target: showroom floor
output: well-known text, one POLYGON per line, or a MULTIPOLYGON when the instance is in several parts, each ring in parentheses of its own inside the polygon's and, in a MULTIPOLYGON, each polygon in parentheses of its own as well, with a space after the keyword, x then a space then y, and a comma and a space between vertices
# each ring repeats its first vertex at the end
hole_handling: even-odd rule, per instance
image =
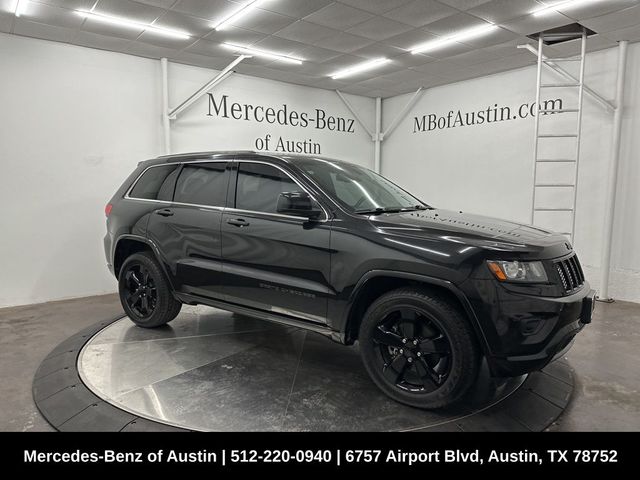
MULTIPOLYGON (((640 332, 637 326, 640 319, 640 304, 616 302, 610 305, 598 304, 593 324, 582 333, 567 357, 576 372, 576 389, 573 401, 565 413, 551 429, 564 431, 587 430, 638 430, 640 426, 640 374, 636 368, 640 360, 640 353, 635 345, 640 332)), ((101 296, 22 307, 0 309, 0 377, 3 383, 2 407, 0 411, 0 431, 39 431, 52 429, 37 411, 31 395, 31 384, 34 373, 43 358, 60 342, 85 327, 92 325, 98 320, 116 316, 122 311, 116 295, 101 296)))

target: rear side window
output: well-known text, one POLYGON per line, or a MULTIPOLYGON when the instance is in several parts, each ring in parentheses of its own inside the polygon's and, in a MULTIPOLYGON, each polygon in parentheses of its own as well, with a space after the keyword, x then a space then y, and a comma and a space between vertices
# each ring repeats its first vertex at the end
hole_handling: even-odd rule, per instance
POLYGON ((241 163, 238 173, 237 181, 236 200, 236 209, 270 213, 277 213, 277 206, 278 198, 281 193, 300 191, 301 189, 288 175, 276 168, 270 165, 254 163, 241 163))
POLYGON ((174 201, 182 203, 211 206, 224 207, 226 203, 226 199, 228 183, 228 173, 226 169, 226 162, 221 162, 217 163, 200 163, 189 165, 185 165, 179 177, 176 185, 174 201))
POLYGON ((152 167, 148 169, 136 183, 128 196, 132 198, 155 200, 160 200, 171 201, 173 194, 173 190, 179 169, 179 165, 166 165, 164 166, 152 167))

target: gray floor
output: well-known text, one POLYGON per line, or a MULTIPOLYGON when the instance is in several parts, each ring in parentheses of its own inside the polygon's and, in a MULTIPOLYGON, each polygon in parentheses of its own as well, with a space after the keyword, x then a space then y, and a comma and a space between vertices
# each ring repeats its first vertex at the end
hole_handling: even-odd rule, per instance
MULTIPOLYGON (((489 382, 487 370, 481 373, 480 388, 475 388, 463 405, 445 410, 427 411, 398 404, 381 392, 370 379, 362 363, 357 346, 346 348, 318 334, 291 327, 279 325, 204 306, 184 306, 179 316, 167 326, 151 330, 138 328, 126 317, 113 323, 91 338, 79 354, 78 369, 84 384, 97 396, 137 416, 187 429, 206 431, 403 431, 456 429, 470 414, 488 409, 518 389, 526 377, 511 379, 507 382, 489 382)), ((504 423, 496 420, 494 428, 500 428, 504 423)), ((495 418, 487 413, 485 422, 495 418)))
POLYGON ((95 324, 97 320, 113 317, 124 312, 116 295, 106 295, 79 299, 19 307, 0 309, 0 407, 0 431, 49 431, 53 430, 39 413, 32 399, 31 388, 33 377, 39 364, 56 345, 83 328, 95 324))
MULTIPOLYGON (((640 305, 622 302, 611 304, 598 304, 594 321, 580 336, 567 358, 576 371, 576 392, 570 407, 551 429, 560 431, 579 430, 640 430, 640 373, 637 367, 640 363, 640 305)), ((0 401, 0 430, 23 431, 52 430, 39 414, 31 397, 31 384, 33 375, 40 362, 57 344, 79 330, 99 320, 114 316, 122 311, 116 295, 103 296, 23 307, 0 309, 0 379, 2 383, 0 401)))

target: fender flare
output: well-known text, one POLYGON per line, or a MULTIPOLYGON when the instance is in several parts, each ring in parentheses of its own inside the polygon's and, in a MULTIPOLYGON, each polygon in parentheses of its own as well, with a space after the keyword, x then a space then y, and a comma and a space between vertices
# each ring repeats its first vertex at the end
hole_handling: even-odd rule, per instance
MULTIPOLYGON (((171 275, 168 272, 166 263, 162 259, 159 249, 153 241, 143 236, 132 234, 123 234, 118 237, 114 243, 113 251, 111 256, 114 267, 114 273, 115 271, 115 253, 121 240, 134 240, 145 244, 150 247, 150 248, 161 267, 173 292, 175 292, 175 290, 171 275)), ((117 275, 115 279, 118 279, 117 275)))
POLYGON ((471 304, 465 294, 455 285, 452 282, 438 278, 420 274, 390 270, 369 270, 359 279, 349 297, 347 310, 345 317, 345 336, 347 335, 352 309, 359 295, 366 284, 370 280, 377 277, 392 277, 416 281, 428 285, 432 285, 446 289, 458 299, 470 321, 472 327, 479 341, 482 351, 489 354, 491 349, 482 329, 478 318, 471 304))

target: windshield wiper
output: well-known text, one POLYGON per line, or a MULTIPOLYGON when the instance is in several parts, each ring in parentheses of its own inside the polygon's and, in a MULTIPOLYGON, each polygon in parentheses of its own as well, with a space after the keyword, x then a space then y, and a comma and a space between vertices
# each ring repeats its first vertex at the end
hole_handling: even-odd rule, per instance
POLYGON ((416 205, 409 207, 378 207, 374 209, 370 209, 356 210, 355 212, 356 214, 371 215, 377 215, 385 213, 396 213, 413 211, 420 210, 427 210, 432 208, 424 205, 416 205))
POLYGON ((400 209, 403 212, 414 211, 419 210, 417 211, 427 210, 430 208, 424 205, 414 205, 416 206, 408 207, 404 207, 400 209))
POLYGON ((372 215, 377 215, 385 213, 397 213, 402 211, 402 209, 397 207, 393 208, 389 207, 379 207, 374 209, 370 209, 356 210, 355 213, 358 214, 367 215, 365 214, 372 215))
POLYGON ((384 213, 393 213, 410 212, 414 212, 417 210, 431 210, 432 208, 425 205, 415 205, 411 207, 380 207, 361 210, 356 210, 354 213, 361 215, 380 215, 384 213))

